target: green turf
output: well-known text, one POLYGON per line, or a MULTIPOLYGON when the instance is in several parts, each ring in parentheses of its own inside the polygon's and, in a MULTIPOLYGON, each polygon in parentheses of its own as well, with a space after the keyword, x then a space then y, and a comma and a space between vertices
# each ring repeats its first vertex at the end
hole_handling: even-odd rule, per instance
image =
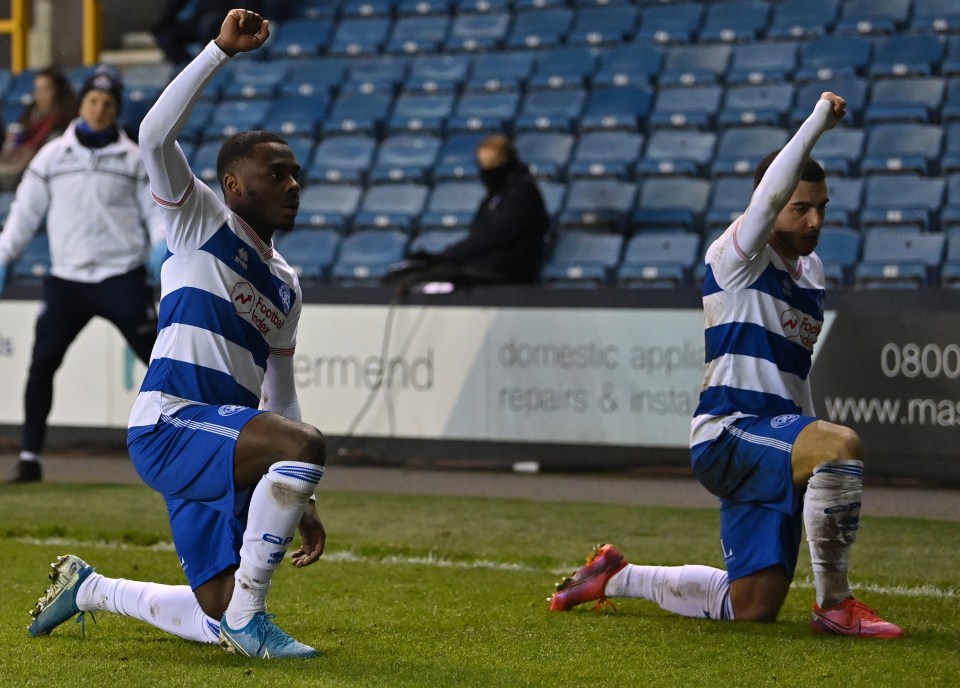
MULTIPOLYGON (((179 584, 183 579, 171 548, 162 500, 145 487, 44 484, 0 488, 0 552, 3 562, 0 686, 11 686, 443 686, 960 686, 960 554, 957 523, 865 517, 853 557, 854 582, 864 599, 909 630, 903 641, 872 641, 814 636, 805 628, 813 592, 803 579, 792 589, 778 624, 725 623, 675 617, 644 601, 624 600, 616 613, 578 609, 566 614, 547 613, 545 601, 560 573, 578 566, 594 543, 612 540, 637 563, 720 565, 716 511, 478 499, 321 492, 320 508, 328 531, 328 558, 300 572, 286 565, 275 578, 269 604, 282 628, 321 651, 317 660, 264 662, 233 657, 214 647, 187 643, 134 620, 100 613, 95 626, 87 616, 85 639, 78 624, 69 622, 44 639, 29 638, 27 613, 43 590, 49 564, 57 554, 73 551, 106 575, 179 584)), ((799 572, 809 572, 808 559, 802 550, 799 572)))

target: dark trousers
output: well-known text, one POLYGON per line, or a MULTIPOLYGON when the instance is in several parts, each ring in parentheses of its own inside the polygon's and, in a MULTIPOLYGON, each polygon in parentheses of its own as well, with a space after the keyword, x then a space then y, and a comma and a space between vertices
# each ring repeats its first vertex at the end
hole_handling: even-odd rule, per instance
POLYGON ((35 339, 25 393, 25 417, 22 435, 22 450, 40 453, 44 445, 48 418, 53 402, 53 380, 69 347, 89 321, 96 316, 105 318, 117 327, 136 354, 144 363, 148 363, 157 334, 157 321, 152 290, 146 285, 146 269, 142 268, 93 284, 70 281, 48 276, 44 283, 44 299, 35 329, 35 339))

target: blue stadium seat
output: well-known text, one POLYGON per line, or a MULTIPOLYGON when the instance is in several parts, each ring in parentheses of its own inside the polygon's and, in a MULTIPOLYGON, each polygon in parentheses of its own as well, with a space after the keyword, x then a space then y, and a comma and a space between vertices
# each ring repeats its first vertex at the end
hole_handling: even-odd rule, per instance
POLYGON ((283 0, 276 0, 278 4, 282 6, 285 12, 284 19, 288 21, 294 19, 324 19, 331 20, 335 18, 339 9, 340 4, 339 0, 298 0, 298 2, 290 3, 283 0))
POLYGON ((778 127, 755 126, 742 128, 731 128, 723 131, 720 137, 716 154, 711 169, 712 173, 718 175, 729 174, 753 176, 757 163, 772 151, 782 148, 789 138, 788 130, 778 127))
POLYGON ((295 19, 280 23, 275 31, 272 22, 270 40, 265 44, 266 54, 269 60, 274 60, 287 57, 292 58, 298 58, 315 56, 323 54, 329 46, 333 33, 333 26, 330 20, 323 19, 295 19))
POLYGON ((668 48, 665 55, 664 66, 659 78, 659 84, 682 84, 688 86, 694 84, 716 83, 721 81, 728 68, 732 51, 732 46, 721 44, 708 44, 704 45, 675 45, 668 48))
POLYGON ((957 233, 957 228, 960 227, 960 174, 954 173, 949 176, 946 181, 947 187, 947 194, 946 203, 941 212, 941 228, 946 232, 957 233))
POLYGON ((787 83, 773 83, 769 84, 748 84, 728 86, 725 93, 723 106, 717 118, 718 127, 736 125, 758 125, 779 126, 785 123, 787 115, 792 109, 795 96, 794 85, 787 83))
POLYGON ((394 229, 410 234, 416 231, 418 221, 424 210, 429 189, 426 185, 409 183, 377 184, 368 187, 361 202, 361 207, 354 219, 353 226, 355 231, 362 229, 394 229))
MULTIPOLYGON (((952 77, 947 81, 946 94, 941 113, 941 118, 943 122, 950 122, 960 120, 960 77, 952 77)), ((957 72, 960 73, 960 67, 957 72)))
POLYGON ((430 193, 428 201, 420 222, 420 231, 439 230, 449 232, 455 229, 469 227, 475 213, 486 193, 483 185, 475 181, 455 181, 453 182, 442 182, 435 185, 430 193))
POLYGON ((349 232, 351 222, 358 209, 363 190, 359 185, 314 183, 305 186, 301 189, 300 206, 296 226, 314 229, 327 229, 341 233, 349 232))
POLYGON ((585 132, 604 130, 615 130, 636 131, 642 128, 653 102, 653 89, 645 84, 629 84, 622 86, 611 85, 600 87, 596 86, 590 90, 579 125, 580 131, 585 132))
POLYGON ((845 0, 841 5, 841 14, 833 32, 838 35, 851 34, 888 34, 906 27, 911 8, 912 0, 845 0))
POLYGON ((770 14, 770 4, 764 0, 729 0, 721 3, 707 3, 707 10, 704 24, 699 33, 699 41, 720 41, 729 43, 755 40, 766 29, 770 14))
POLYGON ((435 136, 407 134, 397 134, 384 139, 380 144, 374 164, 369 173, 369 181, 374 183, 393 182, 424 183, 428 180, 433 166, 436 162, 442 141, 435 136))
POLYGON ((447 124, 449 133, 472 131, 503 131, 509 128, 515 118, 520 102, 520 94, 513 92, 481 93, 465 92, 460 97, 453 115, 449 118, 447 124))
POLYGON ((704 230, 709 232, 719 229, 725 229, 739 216, 743 213, 749 204, 753 191, 753 182, 752 177, 741 176, 739 177, 721 177, 714 182, 710 203, 704 218, 704 230))
MULTIPOLYGON (((138 64, 127 65, 120 69, 125 89, 162 89, 166 87, 175 75, 173 65, 166 62, 138 64)), ((0 94, 5 93, 7 84, 0 82, 0 94)), ((9 72, 2 72, 9 80, 9 72)))
POLYGON ((448 14, 450 10, 451 0, 401 0, 396 9, 397 15, 400 17, 424 15, 448 14))
POLYGON ((866 233, 863 244, 863 255, 855 270, 855 283, 862 288, 918 288, 939 283, 939 267, 943 260, 946 236, 942 233, 921 234, 903 230, 877 229, 866 233))
POLYGON ((630 84, 646 85, 658 75, 663 66, 664 48, 659 46, 636 44, 629 44, 604 49, 599 56, 600 64, 593 78, 593 86, 624 86, 630 84))
POLYGON ((287 233, 279 234, 275 242, 277 250, 294 270, 302 282, 327 282, 333 265, 336 259, 341 237, 336 231, 324 229, 300 229, 287 233))
MULTIPOLYGON (((123 93, 120 120, 127 132, 131 133, 133 139, 137 141, 139 134, 139 128, 143 118, 153 105, 163 89, 152 87, 131 87, 125 86, 123 93)), ((17 116, 21 106, 17 105, 17 116)), ((7 122, 12 120, 1 120, 7 122)))
POLYGON ((866 105, 869 89, 866 79, 855 77, 838 77, 829 79, 810 81, 805 83, 798 88, 795 107, 790 118, 790 122, 793 127, 797 127, 810 116, 823 91, 830 91, 843 97, 846 102, 846 114, 840 126, 859 126, 862 121, 862 115, 866 105))
POLYGON ((686 286, 691 283, 693 268, 699 257, 700 236, 696 234, 670 232, 666 233, 652 232, 634 235, 627 243, 621 263, 616 274, 616 283, 622 287, 639 288, 674 288, 686 286))
POLYGON ((636 176, 640 177, 652 175, 672 175, 676 174, 698 176, 704 171, 712 160, 717 138, 716 133, 691 130, 655 130, 648 139, 645 151, 635 170, 636 176))
POLYGON ((574 142, 574 137, 571 133, 555 132, 526 132, 517 136, 514 142, 515 147, 521 160, 529 165, 531 173, 535 176, 542 179, 559 179, 564 177, 572 153, 574 142))
POLYGON ((307 170, 307 177, 313 182, 324 181, 334 183, 362 183, 366 173, 372 162, 377 143, 373 137, 361 135, 327 137, 321 140, 314 153, 313 159, 307 170))
POLYGON ((702 22, 704 11, 704 3, 696 2, 676 2, 641 7, 640 24, 636 34, 639 43, 652 41, 663 44, 672 43, 687 43, 693 40, 702 22))
POLYGON ((552 223, 556 221, 565 204, 568 190, 568 185, 565 183, 542 180, 538 180, 537 184, 543 198, 547 213, 550 218, 552 223))
POLYGON ((533 91, 528 91, 524 98, 519 112, 514 122, 515 132, 532 131, 575 131, 586 100, 586 91, 580 88, 533 91))
POLYGON ((316 145, 316 139, 311 135, 291 135, 283 137, 292 151, 297 161, 302 167, 306 167, 313 158, 313 151, 316 145))
POLYGON ((558 6, 549 8, 515 12, 513 24, 506 41, 506 47, 513 49, 541 49, 560 45, 563 41, 572 24, 573 10, 567 7, 558 6))
POLYGON ((446 137, 433 172, 433 177, 435 182, 468 178, 472 179, 476 177, 477 165, 475 156, 477 144, 489 134, 482 132, 473 132, 469 133, 455 133, 446 137))
POLYGON ((39 232, 32 237, 10 268, 10 276, 17 284, 40 284, 50 271, 51 264, 48 235, 44 232, 39 232))
POLYGON ((583 229, 595 231, 625 233, 628 227, 629 216, 634 206, 636 195, 636 185, 632 183, 608 179, 578 179, 570 183, 564 207, 559 216, 560 227, 566 229, 583 229))
POLYGON ((423 231, 414 237, 407 248, 407 255, 418 252, 423 252, 435 255, 441 253, 448 247, 466 238, 469 230, 463 229, 433 229, 423 231))
POLYGON ((797 67, 799 52, 797 45, 792 43, 751 42, 734 46, 729 69, 726 78, 727 84, 750 83, 784 82, 791 78, 797 67))
POLYGON ((872 50, 871 44, 866 38, 855 36, 839 36, 829 35, 800 44, 800 65, 794 78, 801 81, 812 79, 822 80, 843 77, 851 78, 865 75, 871 58, 872 50))
POLYGON ((909 225, 925 230, 935 229, 936 216, 944 200, 945 182, 943 178, 918 177, 911 175, 880 175, 867 178, 865 188, 865 198, 860 218, 861 227, 866 228, 887 225, 909 225))
POLYGON ((579 9, 575 18, 573 27, 566 41, 571 45, 605 46, 621 44, 631 38, 636 30, 639 14, 638 9, 628 4, 584 6, 579 9))
POLYGON ((342 0, 339 11, 342 18, 388 17, 392 15, 393 10, 396 0, 342 0))
POLYGON ((636 206, 631 218, 635 231, 643 232, 669 228, 674 228, 692 232, 700 232, 704 215, 709 201, 712 187, 710 182, 702 179, 685 177, 647 178, 642 184, 636 206))
POLYGON ((466 80, 470 62, 467 55, 418 55, 411 60, 409 75, 403 86, 404 93, 455 93, 466 80))
POLYGON ((822 166, 829 177, 836 175, 848 176, 854 174, 859 174, 859 165, 864 152, 865 132, 861 129, 836 127, 824 133, 817 143, 813 151, 812 157, 822 166))
POLYGON ((712 129, 715 118, 719 110, 724 87, 717 85, 705 85, 701 86, 659 88, 648 122, 649 127, 677 127, 684 128, 691 127, 706 130, 712 129))
POLYGON ((862 207, 864 194, 864 179, 859 177, 846 178, 835 176, 828 176, 827 181, 829 200, 825 217, 825 224, 835 226, 851 227, 857 226, 860 211, 862 207))
POLYGON ((861 168, 863 174, 882 172, 913 172, 923 175, 934 172, 940 156, 943 143, 943 130, 939 125, 921 124, 879 124, 870 129, 861 168))
POLYGON ((946 253, 942 267, 940 285, 947 288, 960 289, 960 231, 954 231, 947 238, 946 253))
POLYGON ((258 62, 247 59, 229 62, 230 79, 223 87, 221 91, 221 97, 225 99, 248 98, 272 98, 278 91, 279 85, 285 81, 290 69, 284 60, 277 60, 258 62))
POLYGON ((943 154, 940 163, 940 169, 942 174, 952 174, 960 171, 960 121, 950 123, 946 127, 946 141, 943 154))
POLYGON ((500 47, 505 39, 511 16, 508 12, 498 12, 496 13, 462 13, 455 16, 450 30, 450 34, 444 46, 444 52, 464 52, 491 51, 500 47))
POLYGON ((392 103, 392 93, 380 91, 367 93, 356 91, 342 91, 334 103, 326 119, 321 126, 321 133, 325 135, 344 134, 365 134, 377 136, 382 130, 392 103))
POLYGON ((456 0, 455 11, 460 14, 495 14, 499 15, 509 12, 510 6, 509 0, 456 0))
POLYGON ((391 19, 384 17, 370 17, 368 18, 343 18, 337 24, 328 52, 333 55, 354 56, 365 55, 371 55, 379 53, 384 47, 391 24, 391 19))
POLYGON ((928 122, 933 120, 943 101, 945 90, 945 80, 941 77, 910 77, 906 78, 880 79, 873 83, 869 102, 864 113, 864 122, 868 124, 886 122, 928 122))
POLYGON ((839 0, 785 0, 774 5, 772 17, 767 34, 768 38, 780 40, 785 39, 812 39, 821 37, 831 31, 839 12, 839 0))
POLYGON ((328 97, 323 93, 313 96, 303 96, 295 95, 281 96, 272 100, 265 120, 263 124, 264 129, 276 132, 284 136, 303 135, 316 136, 321 123, 324 119, 329 105, 328 97))
POLYGON ((714 242, 722 235, 726 228, 718 228, 710 232, 706 235, 701 247, 701 254, 694 266, 693 273, 694 284, 699 287, 703 286, 706 270, 705 257, 707 251, 714 242))
POLYGON ((437 135, 443 133, 446 118, 452 110, 455 97, 453 91, 444 93, 403 93, 398 96, 394 104, 393 111, 387 123, 387 132, 391 134, 401 132, 421 133, 437 135))
POLYGON ((528 88, 536 89, 553 88, 583 88, 596 68, 597 58, 593 49, 581 47, 561 47, 539 53, 535 69, 527 83, 528 88))
POLYGON ((861 246, 861 236, 859 232, 846 227, 825 226, 821 229, 816 252, 823 264, 825 281, 828 288, 846 286, 853 284, 854 269, 860 258, 861 246))
POLYGON ((616 267, 619 263, 625 237, 617 234, 599 234, 583 231, 569 230, 559 233, 551 255, 545 263, 541 275, 541 281, 549 286, 561 287, 600 286, 610 284, 616 267))
POLYGON ((409 238, 405 233, 399 231, 378 229, 380 230, 362 230, 346 236, 341 242, 338 257, 331 270, 331 279, 334 284, 346 287, 369 286, 380 286, 380 280, 387 272, 390 266, 402 260, 405 254, 409 238))
POLYGON ((178 137, 179 142, 197 143, 201 137, 209 124, 214 108, 214 103, 211 101, 198 101, 194 105, 192 110, 178 137))
POLYGON ((347 61, 343 58, 325 56, 320 58, 303 58, 297 61, 284 83, 280 84, 279 95, 284 96, 290 95, 311 96, 321 96, 330 97, 333 92, 339 89, 346 77, 347 71, 347 61))
POLYGON ((568 177, 572 179, 582 177, 628 179, 632 177, 633 169, 639 159, 644 139, 643 134, 619 131, 589 132, 580 136, 568 169, 568 177))
POLYGON ((271 104, 269 100, 223 100, 215 105, 209 121, 203 129, 202 134, 205 140, 229 137, 241 131, 256 129, 260 129, 265 121, 271 104))
POLYGON ((450 24, 450 17, 438 15, 426 16, 407 16, 397 19, 386 47, 386 52, 390 53, 411 55, 437 52, 446 39, 450 24))
POLYGON ((920 32, 930 31, 945 32, 955 32, 960 30, 960 6, 953 0, 914 0, 914 6, 910 29, 920 32))
POLYGON ((945 52, 945 43, 936 36, 929 34, 897 34, 883 40, 874 46, 874 56, 869 68, 870 77, 897 76, 929 76, 938 70, 945 52))
POLYGON ((473 60, 471 74, 466 87, 470 91, 519 91, 523 85, 532 73, 536 62, 536 53, 532 51, 523 52, 513 51, 498 52, 476 55, 473 60))
POLYGON ((550 9, 560 7, 564 7, 569 4, 566 0, 512 0, 512 6, 515 11, 526 11, 542 9, 550 9))
POLYGON ((396 89, 406 80, 410 61, 407 57, 401 56, 386 55, 382 56, 371 56, 350 60, 349 65, 346 86, 352 89, 367 92, 385 87, 390 90, 396 89))
POLYGON ((35 69, 28 69, 12 76, 4 94, 4 103, 15 102, 23 106, 30 104, 33 98, 33 89, 35 76, 39 70, 35 69))

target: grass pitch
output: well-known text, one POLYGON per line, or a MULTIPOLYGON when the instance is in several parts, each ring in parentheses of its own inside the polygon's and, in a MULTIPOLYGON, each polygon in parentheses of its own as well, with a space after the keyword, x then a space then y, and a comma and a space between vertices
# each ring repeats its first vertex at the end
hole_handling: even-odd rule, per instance
POLYGON ((317 565, 298 571, 285 565, 275 578, 269 604, 282 628, 321 651, 315 660, 259 661, 230 656, 216 647, 187 643, 135 620, 100 613, 95 626, 87 615, 85 638, 79 625, 68 622, 46 638, 28 636, 29 611, 45 587, 50 562, 59 554, 73 551, 109 576, 179 584, 184 581, 171 546, 162 499, 145 487, 47 484, 0 487, 0 552, 3 562, 0 686, 372 686, 878 686, 960 686, 960 541, 957 523, 864 517, 853 557, 853 580, 859 596, 908 630, 906 640, 873 641, 815 636, 805 626, 814 594, 807 578, 808 558, 802 550, 799 575, 777 624, 729 623, 680 618, 644 601, 621 600, 618 611, 547 613, 545 604, 555 581, 581 564, 594 544, 611 540, 635 563, 720 565, 717 511, 320 491, 320 507, 328 532, 327 554, 317 565))

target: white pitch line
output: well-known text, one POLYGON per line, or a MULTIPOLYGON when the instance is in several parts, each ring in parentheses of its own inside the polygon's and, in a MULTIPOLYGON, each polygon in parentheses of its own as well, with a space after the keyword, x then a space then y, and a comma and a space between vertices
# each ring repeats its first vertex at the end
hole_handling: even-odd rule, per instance
MULTIPOLYGON (((322 560, 326 562, 392 565, 413 565, 440 568, 542 573, 557 576, 567 575, 579 565, 559 570, 540 568, 518 563, 478 560, 462 561, 452 560, 430 553, 420 556, 396 555, 373 556, 363 555, 351 550, 339 550, 325 553, 322 560)), ((106 541, 86 541, 61 538, 16 538, 17 543, 32 545, 79 549, 84 548, 122 550, 140 550, 164 552, 175 552, 173 543, 165 542, 148 545, 136 545, 127 543, 106 541)), ((907 586, 885 586, 861 583, 853 583, 854 590, 894 596, 942 599, 952 599, 960 597, 960 588, 942 588, 931 585, 907 586)), ((791 586, 802 589, 814 589, 812 578, 795 579, 791 586)))

